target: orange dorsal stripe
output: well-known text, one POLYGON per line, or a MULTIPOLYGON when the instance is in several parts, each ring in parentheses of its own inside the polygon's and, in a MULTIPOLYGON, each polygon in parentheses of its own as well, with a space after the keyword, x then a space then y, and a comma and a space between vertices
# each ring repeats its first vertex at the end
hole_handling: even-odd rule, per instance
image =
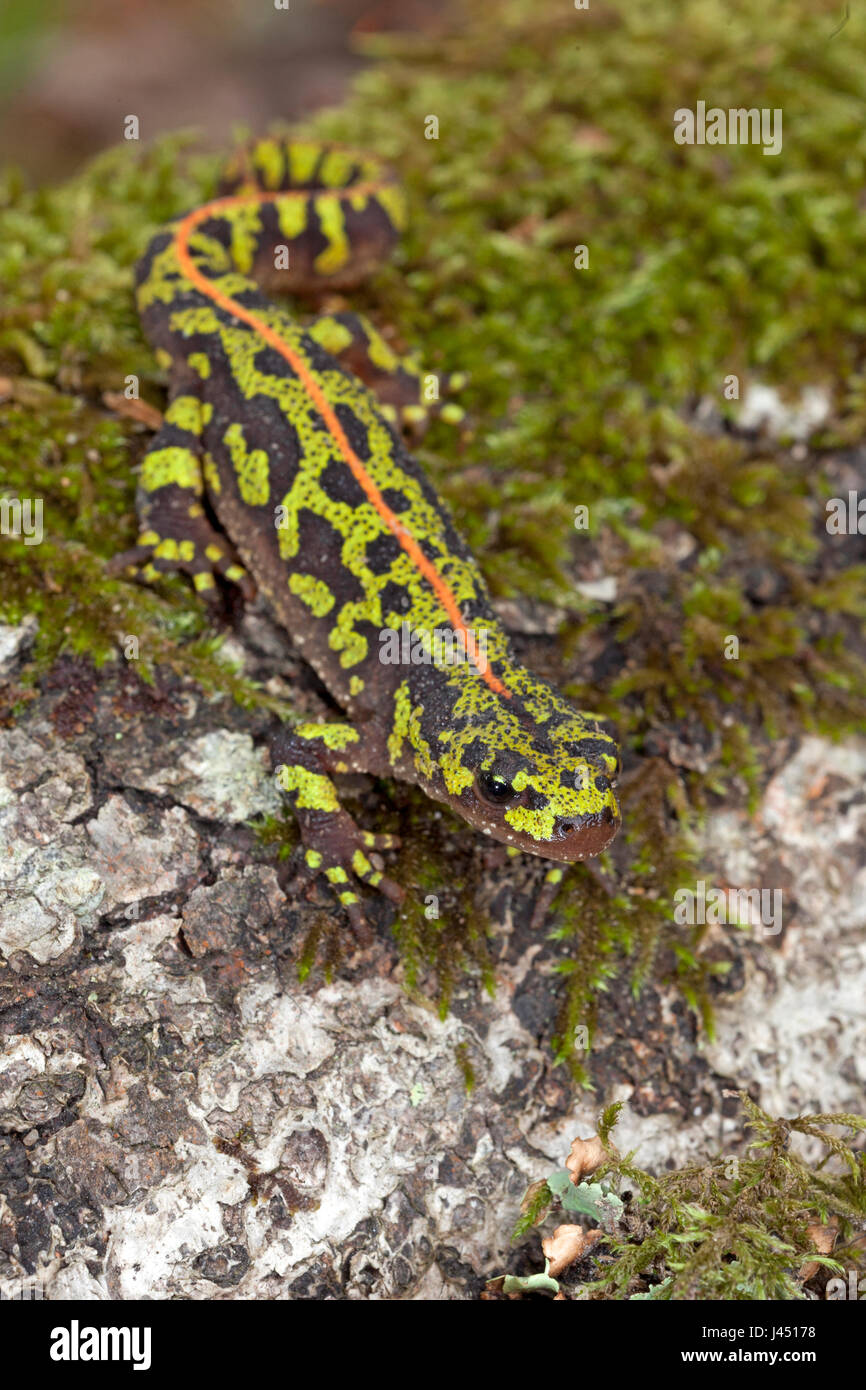
MULTIPOLYGON (((233 316, 251 326, 261 338, 287 361, 320 414, 342 457, 369 500, 419 571, 430 585, 462 640, 465 651, 491 690, 496 694, 511 698, 511 693, 478 657, 475 643, 464 623, 460 609, 452 592, 435 567, 425 555, 412 535, 388 506, 381 493, 352 448, 336 414, 303 359, 270 327, 249 310, 222 292, 194 265, 189 250, 189 238, 199 224, 226 207, 251 202, 271 201, 288 196, 310 196, 306 190, 303 194, 261 193, 245 197, 232 196, 218 199, 195 209, 179 222, 175 234, 175 247, 182 274, 207 298, 233 316)), ((374 189, 375 185, 359 185, 351 190, 354 195, 374 189)))

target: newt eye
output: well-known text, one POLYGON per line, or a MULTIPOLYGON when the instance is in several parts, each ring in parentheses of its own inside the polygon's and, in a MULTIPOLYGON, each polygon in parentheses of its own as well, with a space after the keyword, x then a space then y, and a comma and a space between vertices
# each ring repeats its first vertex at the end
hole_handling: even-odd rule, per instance
POLYGON ((476 775, 476 789, 481 798, 491 804, 499 806, 512 804, 521 798, 522 793, 516 791, 507 778, 493 772, 483 771, 476 775))

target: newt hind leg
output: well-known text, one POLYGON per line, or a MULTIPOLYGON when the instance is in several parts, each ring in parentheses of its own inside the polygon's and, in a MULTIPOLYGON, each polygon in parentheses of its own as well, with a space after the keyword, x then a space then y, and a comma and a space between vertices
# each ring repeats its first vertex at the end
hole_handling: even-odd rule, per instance
POLYGON ((135 566, 147 581, 171 572, 181 571, 189 575, 197 592, 210 602, 218 599, 215 575, 236 583, 248 600, 255 595, 255 586, 226 538, 212 526, 203 506, 208 459, 201 451, 201 435, 208 407, 191 395, 177 395, 167 409, 163 425, 152 440, 142 462, 136 503, 141 528, 136 546, 111 561, 111 572, 135 566))
POLYGON ((464 420, 465 412, 457 403, 447 399, 449 393, 460 389, 466 380, 462 373, 438 376, 424 371, 415 354, 398 355, 389 345, 371 321, 362 315, 351 311, 342 311, 319 315, 305 330, 347 370, 353 373, 374 392, 386 417, 414 438, 420 437, 434 416, 456 426, 464 420))

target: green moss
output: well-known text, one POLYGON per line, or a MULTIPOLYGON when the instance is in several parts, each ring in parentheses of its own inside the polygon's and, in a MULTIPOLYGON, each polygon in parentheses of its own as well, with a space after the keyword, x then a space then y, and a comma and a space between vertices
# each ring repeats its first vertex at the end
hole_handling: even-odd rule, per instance
POLYGON ((699 953, 705 927, 687 929, 675 925, 672 919, 673 894, 678 886, 694 882, 699 873, 694 837, 696 818, 676 769, 657 757, 641 764, 628 789, 628 816, 624 832, 629 848, 629 877, 624 890, 611 895, 597 877, 584 870, 567 877, 552 909, 556 923, 550 935, 571 947, 557 966, 568 985, 554 1042, 557 1061, 568 1066, 576 1082, 586 1087, 591 1083, 588 1055, 575 1041, 588 1033, 590 1044, 595 1030, 600 996, 627 968, 635 996, 652 973, 673 978, 712 1035, 707 985, 711 977, 727 972, 728 963, 707 961, 699 953))
POLYGON ((460 1042, 455 1049, 455 1059, 463 1077, 465 1090, 468 1096, 474 1090, 476 1083, 476 1076, 470 1060, 468 1045, 460 1042))
MULTIPOLYGON (((466 1, 456 28, 433 35, 376 36, 365 41, 375 59, 344 106, 309 121, 309 132, 376 150, 396 164, 409 190, 410 227, 394 262, 353 299, 359 309, 396 326, 433 369, 466 372, 471 429, 458 445, 446 425, 434 425, 421 457, 479 555, 497 595, 527 594, 565 608, 561 655, 575 698, 614 720, 638 771, 624 789, 629 858, 611 900, 583 870, 567 877, 555 909, 569 990, 556 1048, 583 1081, 588 1073, 570 1043, 577 1023, 591 1024, 597 991, 625 969, 636 986, 664 961, 697 1009, 707 1011, 700 938, 678 935, 667 921, 673 888, 698 877, 694 834, 713 799, 745 784, 753 805, 761 788, 769 741, 812 728, 837 736, 866 725, 866 670, 859 654, 866 597, 863 569, 840 571, 829 564, 822 505, 832 491, 812 459, 696 431, 684 416, 705 395, 727 416, 722 383, 728 374, 778 383, 785 394, 824 384, 835 402, 823 444, 858 443, 866 429, 866 377, 860 368, 866 319, 866 221, 860 196, 866 174, 866 20, 855 13, 837 39, 838 0, 755 7, 746 0, 676 0, 575 11, 559 0, 466 1), (782 108, 784 154, 769 159, 756 147, 677 147, 672 138, 673 110, 709 96, 716 105, 782 108), (653 754, 659 729, 704 730, 703 771, 676 769, 653 754), (612 613, 575 596, 575 567, 591 556, 618 578, 612 613), (587 687, 581 662, 588 636, 612 653, 604 680, 587 687), (574 531, 574 507, 589 507, 590 531, 574 531), (423 138, 428 114, 440 118, 439 140, 423 138), (576 245, 589 246, 589 269, 574 269, 576 245), (724 659, 727 635, 739 637, 739 659, 724 659), (755 596, 769 571, 769 597, 755 596)), ((142 339, 131 295, 131 265, 159 224, 213 192, 219 158, 199 156, 187 135, 110 150, 60 189, 30 190, 13 170, 0 183, 0 372, 14 379, 2 412, 0 492, 44 498, 48 521, 42 546, 0 546, 0 604, 7 619, 35 610, 41 625, 31 682, 61 650, 87 652, 99 664, 115 656, 120 632, 139 636, 143 675, 161 661, 252 703, 268 704, 265 694, 218 665, 199 604, 179 580, 152 592, 105 576, 104 562, 134 540, 133 469, 144 441, 139 427, 116 418, 100 399, 136 374, 145 400, 163 406, 165 377, 142 339)), ((397 874, 414 890, 396 928, 410 986, 430 964, 440 969, 442 1007, 467 967, 491 978, 478 906, 479 856, 469 854, 439 922, 424 915, 424 896, 440 892, 445 872, 417 815, 397 874)))
MULTIPOLYGON (((610 1158, 593 1176, 593 1190, 625 1194, 626 1206, 621 1218, 605 1220, 604 1260, 598 1262, 596 1278, 580 1287, 581 1296, 615 1300, 652 1297, 667 1300, 803 1300, 801 1266, 811 1262, 840 1276, 848 1268, 862 1268, 864 1256, 856 1237, 866 1216, 866 1157, 847 1142, 866 1130, 866 1119, 848 1114, 820 1114, 774 1119, 739 1092, 754 1137, 741 1157, 730 1155, 653 1176, 634 1163, 632 1154, 621 1157, 610 1139, 621 1105, 609 1106, 600 1119, 599 1134, 610 1158), (817 1139, 827 1152, 821 1162, 812 1167, 791 1148, 794 1133, 817 1139), (834 1224, 839 1231, 832 1256, 818 1255, 809 1227, 834 1224)), ((513 1235, 517 1240, 544 1220, 557 1197, 545 1181, 530 1188, 513 1235)))
POLYGON ((124 637, 138 638, 137 671, 150 682, 157 662, 199 681, 209 692, 228 692, 246 704, 289 712, 216 658, 221 640, 208 630, 206 615, 180 579, 167 580, 158 592, 105 575, 106 562, 135 541, 134 470, 144 439, 139 427, 119 419, 98 404, 101 391, 122 391, 127 374, 139 376, 143 396, 158 404, 164 378, 140 334, 131 297, 130 264, 150 234, 178 203, 195 199, 189 168, 202 170, 202 161, 179 159, 185 141, 176 138, 143 155, 114 150, 90 166, 80 179, 56 191, 27 192, 16 175, 7 173, 0 196, 0 281, 5 289, 0 321, 0 370, 11 373, 0 409, 0 497, 42 499, 44 538, 36 545, 5 535, 0 546, 0 621, 16 622, 28 611, 40 620, 33 655, 21 683, 32 684, 63 651, 85 654, 99 667, 117 657, 124 637))
POLYGON ((410 889, 392 928, 401 953, 407 989, 412 993, 426 986, 427 976, 435 976, 435 999, 441 1018, 447 1015, 456 985, 467 970, 480 978, 488 992, 493 993, 493 967, 487 943, 490 924, 481 899, 481 869, 471 847, 465 845, 465 836, 455 837, 456 822, 413 789, 401 788, 399 830, 403 843, 397 866, 398 878, 410 889))

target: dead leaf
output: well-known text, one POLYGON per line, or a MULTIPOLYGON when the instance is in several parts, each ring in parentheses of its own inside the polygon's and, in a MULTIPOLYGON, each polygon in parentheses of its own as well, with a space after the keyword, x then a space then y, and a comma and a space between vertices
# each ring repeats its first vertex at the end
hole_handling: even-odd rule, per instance
POLYGON ((487 1281, 484 1289, 481 1294, 481 1298, 486 1300, 499 1298, 503 1293, 503 1287, 505 1276, 503 1275, 487 1281))
MULTIPOLYGON (((816 1223, 807 1227, 807 1233, 818 1253, 828 1255, 832 1253, 838 1234, 838 1229, 831 1226, 823 1226, 816 1223)), ((800 1267, 799 1276, 801 1282, 806 1282, 814 1277, 821 1266, 815 1261, 807 1261, 800 1267)))
POLYGON ((147 426, 155 431, 161 428, 163 421, 163 415, 157 408, 140 399, 129 399, 119 393, 108 391, 104 391, 102 397, 103 403, 112 410, 124 417, 147 426))
MULTIPOLYGON (((526 1191, 522 1200, 520 1210, 522 1215, 526 1215, 532 1206, 537 1197, 542 1190, 547 1188, 547 1183, 544 1178, 531 1184, 526 1191)), ((534 1224, 538 1225, 545 1215, 551 1204, 549 1198, 544 1207, 539 1213, 534 1224)))
POLYGON ((548 1271, 549 1277, 556 1279, 568 1266, 594 1246, 604 1233, 596 1228, 585 1232, 582 1227, 574 1225, 561 1225, 556 1228, 551 1236, 542 1240, 542 1248, 545 1256, 550 1262, 548 1271))
POLYGON ((565 1166, 570 1173, 572 1182, 577 1185, 587 1176, 595 1172, 607 1158, 607 1154, 598 1135, 585 1140, 578 1138, 573 1141, 565 1166))

